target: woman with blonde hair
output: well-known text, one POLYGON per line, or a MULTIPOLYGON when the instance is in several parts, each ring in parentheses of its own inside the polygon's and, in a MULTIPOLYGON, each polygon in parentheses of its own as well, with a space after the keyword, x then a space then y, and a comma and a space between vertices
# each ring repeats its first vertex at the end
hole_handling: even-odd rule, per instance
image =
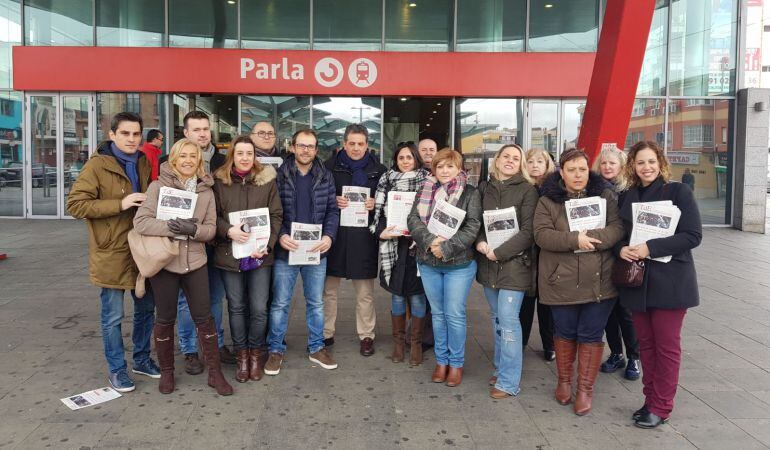
POLYGON ((249 380, 258 381, 263 377, 263 357, 266 353, 266 340, 271 277, 273 261, 273 249, 277 240, 283 217, 283 211, 276 183, 276 171, 272 166, 260 164, 255 158, 256 148, 249 136, 238 136, 233 141, 227 153, 224 164, 215 171, 214 191, 217 209, 217 243, 215 251, 215 265, 222 270, 222 276, 228 303, 228 313, 233 345, 236 352, 236 381, 243 383, 249 380), (259 243, 256 250, 249 256, 237 259, 232 252, 233 243, 246 243, 250 236, 247 224, 230 222, 230 212, 268 208, 270 233, 268 240, 259 243))
POLYGON ((513 144, 500 147, 492 162, 492 175, 490 181, 482 181, 478 188, 481 195, 483 211, 514 208, 519 231, 504 242, 494 248, 489 245, 486 232, 511 226, 508 221, 489 223, 489 231, 483 225, 476 242, 478 271, 477 280, 484 288, 484 294, 489 304, 495 341, 494 358, 495 373, 490 380, 490 397, 500 399, 517 395, 520 390, 521 373, 523 361, 522 330, 519 317, 524 294, 532 285, 531 253, 533 245, 533 217, 538 198, 537 189, 530 183, 524 159, 524 152, 520 146, 513 144))
MULTIPOLYGON (((520 310, 520 321, 522 329, 522 341, 523 347, 527 347, 530 336, 536 309, 538 318, 539 332, 543 349, 543 356, 546 361, 552 361, 556 358, 553 344, 554 326, 550 307, 538 301, 537 270, 538 265, 539 247, 533 242, 531 253, 532 281, 531 286, 527 291, 520 310)), ((555 171, 555 165, 550 154, 541 148, 534 148, 526 151, 524 168, 527 172, 530 181, 538 190, 547 176, 555 171)))
MULTIPOLYGON (((608 319, 605 332, 611 353, 607 360, 602 365, 600 370, 604 373, 612 373, 625 367, 624 377, 629 380, 636 380, 640 377, 639 362, 639 348, 630 311, 617 302, 608 319), (624 342, 626 351, 627 363, 623 355, 623 346, 624 342)), ((628 188, 628 184, 625 170, 627 159, 625 153, 616 147, 602 149, 593 166, 593 170, 614 186, 616 194, 622 193, 628 188)))
MULTIPOLYGON (((163 163, 160 167, 158 180, 151 183, 147 191, 147 198, 139 208, 134 219, 134 229, 142 235, 184 239, 184 244, 179 246, 179 255, 173 259, 150 280, 155 297, 157 319, 154 327, 155 345, 161 372, 159 391, 165 395, 174 392, 174 325, 176 321, 178 298, 180 287, 186 295, 208 369, 208 384, 221 395, 231 395, 233 390, 221 372, 216 328, 210 312, 209 283, 205 244, 214 237, 216 229, 216 210, 214 194, 212 188, 214 181, 204 170, 202 153, 198 145, 187 139, 181 139, 172 146, 168 161, 163 163), (156 219, 161 187, 167 187, 196 194, 197 198, 191 218, 166 220, 156 219)), ((187 198, 166 196, 163 201, 174 200, 184 205, 187 198)))

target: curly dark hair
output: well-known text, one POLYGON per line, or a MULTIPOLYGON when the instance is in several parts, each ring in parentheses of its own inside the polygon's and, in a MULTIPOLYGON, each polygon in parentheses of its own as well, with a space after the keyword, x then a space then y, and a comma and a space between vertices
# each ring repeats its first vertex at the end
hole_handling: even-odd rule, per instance
POLYGON ((656 142, 650 141, 639 141, 630 148, 626 165, 624 169, 626 178, 630 186, 637 186, 641 185, 641 181, 636 172, 635 165, 636 155, 641 151, 647 149, 652 150, 656 155, 658 162, 660 173, 666 183, 670 180, 670 165, 662 149, 658 146, 656 142))

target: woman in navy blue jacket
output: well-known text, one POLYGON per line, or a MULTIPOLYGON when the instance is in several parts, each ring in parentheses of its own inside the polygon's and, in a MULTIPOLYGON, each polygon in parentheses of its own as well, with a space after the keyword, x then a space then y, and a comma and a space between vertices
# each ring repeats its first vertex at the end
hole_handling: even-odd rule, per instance
POLYGON ((670 181, 669 164, 663 152, 654 142, 646 141, 635 144, 630 150, 625 172, 632 186, 619 198, 620 214, 627 232, 627 237, 615 246, 616 253, 626 261, 645 260, 644 284, 636 288, 618 288, 622 306, 631 309, 639 343, 643 375, 645 404, 631 416, 637 427, 654 428, 667 421, 673 407, 681 360, 681 329, 687 309, 699 305, 697 276, 691 250, 700 244, 702 236, 700 214, 692 191, 687 185, 670 181), (632 203, 660 201, 669 200, 682 211, 674 236, 649 240, 642 244, 629 246, 629 239, 633 226, 632 203), (648 259, 672 255, 671 262, 665 263, 648 259))

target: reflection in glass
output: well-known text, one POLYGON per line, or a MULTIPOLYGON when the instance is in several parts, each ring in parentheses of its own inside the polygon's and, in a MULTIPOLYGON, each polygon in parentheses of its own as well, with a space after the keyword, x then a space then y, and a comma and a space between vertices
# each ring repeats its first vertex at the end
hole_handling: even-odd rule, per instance
POLYGON ((202 111, 209 115, 211 129, 212 141, 220 150, 224 150, 228 148, 230 143, 238 134, 238 126, 237 126, 238 114, 237 107, 238 95, 195 95, 194 100, 195 110, 202 111))
POLYGON ((691 185, 697 200, 703 223, 714 224, 728 223, 726 200, 730 194, 728 174, 732 171, 730 142, 728 138, 731 133, 730 119, 733 100, 686 99, 670 100, 668 128, 672 141, 666 155, 671 165, 671 179, 675 181, 692 181, 691 177, 682 177, 687 173, 694 175, 694 181, 691 185))
POLYGON ((555 52, 559 51, 572 52, 589 52, 596 51, 598 35, 598 0, 530 0, 530 10, 529 51, 540 52, 555 52))
POLYGON ((313 129, 318 133, 319 145, 319 151, 318 155, 322 160, 326 160, 336 151, 342 148, 344 131, 346 126, 352 123, 359 123, 365 125, 369 132, 369 149, 375 152, 378 157, 380 156, 381 142, 381 97, 313 97, 313 129))
POLYGON ((422 139, 431 139, 435 141, 439 150, 449 144, 450 113, 451 99, 439 97, 386 97, 384 101, 383 139, 384 146, 383 162, 387 167, 391 164, 396 145, 400 142, 412 141, 417 143, 422 139))
POLYGON ((21 13, 19 0, 0 0, 0 88, 8 89, 12 88, 12 81, 11 77, 12 71, 12 46, 21 44, 21 13))
POLYGON ((529 138, 530 142, 528 148, 540 148, 544 149, 553 157, 554 161, 558 161, 558 126, 559 102, 533 102, 530 103, 530 131, 529 138))
POLYGON ((169 47, 223 48, 234 48, 238 47, 237 34, 237 1, 211 0, 168 0, 169 47))
POLYGON ((524 45, 526 14, 526 0, 458 0, 457 35, 457 51, 488 52, 513 51, 524 51, 524 45))
POLYGON ((656 0, 656 4, 646 48, 644 59, 637 90, 637 96, 658 96, 665 95, 666 81, 666 70, 668 19, 668 0, 656 0))
POLYGON ((382 49, 382 5, 381 0, 315 0, 313 4, 313 48, 317 50, 363 50, 376 51, 382 49))
MULTIPOLYGON (((72 185, 76 180, 89 157, 88 115, 89 111, 89 96, 62 96, 63 110, 63 185, 65 202, 72 185)), ((65 216, 69 214, 65 210, 65 216)))
POLYGON ((154 47, 162 46, 162 39, 165 27, 164 4, 163 0, 96 0, 97 40, 97 46, 121 46, 154 47))
POLYGON ((674 0, 672 4, 669 91, 669 95, 686 96, 728 95, 734 92, 736 61, 736 21, 737 8, 734 0, 674 0))
POLYGON ((310 48, 310 4, 309 0, 252 0, 247 2, 242 2, 240 7, 241 33, 241 48, 297 50, 305 50, 310 48))
POLYGON ((73 0, 54 2, 50 0, 25 0, 24 13, 26 45, 45 46, 53 45, 58 46, 93 46, 93 13, 91 0, 73 0))
POLYGON ((57 98, 53 96, 32 96, 29 103, 30 107, 30 126, 31 184, 32 190, 31 215, 45 215, 56 216, 58 212, 57 201, 57 173, 56 120, 57 98))
POLYGON ((280 153, 288 152, 291 142, 291 137, 296 131, 310 127, 310 97, 253 96, 241 96, 241 134, 249 134, 257 122, 270 122, 277 134, 276 145, 280 153))
MULTIPOLYGON (((97 94, 96 107, 97 115, 96 119, 97 129, 96 139, 97 143, 109 139, 110 126, 112 117, 119 112, 127 111, 139 114, 143 118, 144 136, 149 129, 159 129, 165 136, 166 130, 166 115, 165 94, 147 93, 114 93, 102 92, 97 94)), ((164 142, 167 151, 170 146, 167 138, 164 142)))
POLYGON ((562 127, 560 131, 560 138, 562 141, 562 152, 568 149, 576 148, 586 104, 585 101, 564 101, 562 105, 562 127))
MULTIPOLYGON (((664 142, 665 137, 665 128, 666 101, 663 99, 636 99, 632 110, 627 137, 624 147, 627 150, 636 143, 640 141, 651 141, 655 142, 662 148, 670 147, 670 139, 668 143, 664 142)), ((673 103, 671 107, 675 112, 677 106, 673 103)))
POLYGON ((452 37, 454 4, 452 0, 391 0, 386 2, 386 17, 385 50, 396 51, 415 51, 440 52, 449 50, 452 37))
POLYGON ((493 153, 506 144, 522 144, 523 118, 522 107, 523 109, 522 99, 482 99, 458 98, 456 102, 455 115, 455 140, 457 149, 465 154, 472 153, 493 153))
POLYGON ((0 216, 24 216, 23 205, 24 180, 23 159, 23 137, 21 128, 22 118, 22 98, 20 93, 14 92, 1 92, 0 97, 0 216))

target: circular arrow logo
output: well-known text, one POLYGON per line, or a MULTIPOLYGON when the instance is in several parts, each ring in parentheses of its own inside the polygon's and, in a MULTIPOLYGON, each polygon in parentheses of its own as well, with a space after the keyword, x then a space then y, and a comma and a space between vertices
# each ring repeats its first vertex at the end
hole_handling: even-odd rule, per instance
POLYGON ((342 65, 336 58, 326 57, 317 62, 314 69, 314 75, 317 82, 324 87, 334 87, 340 83, 344 74, 342 65))
POLYGON ((356 87, 365 88, 371 86, 377 80, 377 67, 372 60, 365 58, 359 58, 353 61, 352 61, 348 69, 348 77, 351 83, 356 87))

